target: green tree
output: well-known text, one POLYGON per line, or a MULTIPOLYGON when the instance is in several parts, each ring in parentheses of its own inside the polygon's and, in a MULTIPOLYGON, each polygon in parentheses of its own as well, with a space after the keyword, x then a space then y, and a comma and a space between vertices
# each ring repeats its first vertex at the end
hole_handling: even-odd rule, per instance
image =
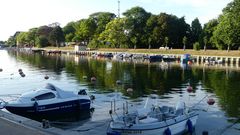
POLYGON ((162 13, 156 16, 151 16, 147 22, 148 33, 152 33, 149 36, 154 44, 156 44, 156 48, 160 48, 159 47, 164 45, 165 43, 165 37, 167 37, 171 40, 168 45, 169 46, 175 48, 181 48, 183 47, 178 46, 182 44, 182 40, 184 36, 188 36, 189 30, 190 32, 190 27, 185 21, 184 17, 178 18, 177 16, 171 15, 164 13, 162 13))
POLYGON ((21 45, 21 47, 24 46, 24 45, 29 43, 29 40, 28 42, 27 37, 28 33, 26 32, 20 32, 22 33, 18 34, 16 40, 17 38, 17 44, 20 48, 21 45))
POLYGON ((192 37, 191 35, 191 42, 193 43, 201 41, 200 40, 200 36, 202 32, 202 28, 201 23, 200 23, 198 18, 197 18, 193 20, 191 24, 191 33, 192 37))
POLYGON ((151 14, 145 11, 143 8, 139 7, 133 7, 122 14, 126 17, 126 30, 128 31, 128 35, 130 39, 131 46, 139 48, 146 48, 148 43, 147 44, 147 40, 143 39, 146 37, 144 36, 146 31, 145 32, 146 23, 151 14))
POLYGON ((62 30, 64 34, 66 42, 72 42, 75 35, 76 30, 75 27, 76 23, 74 22, 70 22, 65 26, 64 26, 62 30))
POLYGON ((89 18, 90 19, 83 19, 78 22, 76 27, 76 31, 75 35, 76 34, 74 39, 82 42, 83 42, 86 46, 93 37, 97 26, 96 25, 93 19, 89 18))
POLYGON ((48 37, 50 32, 54 29, 53 28, 45 25, 46 26, 40 26, 37 31, 37 33, 36 31, 37 36, 43 36, 48 37))
POLYGON ((7 41, 7 45, 9 46, 13 46, 16 45, 16 38, 15 40, 14 36, 10 36, 7 41))
POLYGON ((227 49, 229 51, 231 48, 236 49, 239 47, 240 43, 240 30, 239 32, 240 26, 240 20, 239 16, 240 10, 240 0, 234 0, 228 4, 226 8, 223 9, 223 14, 218 18, 219 22, 216 29, 213 34, 213 36, 214 42, 219 49, 227 49))
POLYGON ((54 27, 52 31, 49 33, 49 37, 48 37, 50 44, 58 47, 60 46, 60 43, 64 42, 65 39, 64 36, 62 29, 60 26, 55 26, 57 27, 54 27))
POLYGON ((33 28, 29 30, 26 36, 26 39, 29 41, 29 45, 34 46, 35 46, 36 43, 37 33, 38 28, 33 28))
POLYGON ((106 26, 109 22, 115 18, 116 18, 116 15, 114 13, 106 12, 96 12, 98 13, 94 13, 89 16, 89 18, 93 19, 96 24, 97 27, 96 28, 95 35, 99 35, 101 33, 105 30, 106 26))
POLYGON ((48 43, 48 38, 42 35, 38 37, 36 41, 37 46, 40 48, 48 46, 49 42, 48 43))
POLYGON ((145 28, 146 33, 145 31, 148 41, 148 46, 149 44, 148 48, 150 49, 151 48, 158 48, 158 43, 159 45, 158 41, 160 41, 156 38, 158 37, 156 36, 154 31, 156 30, 157 26, 157 15, 151 15, 147 21, 146 24, 146 30, 145 28))
POLYGON ((202 34, 203 40, 204 43, 204 37, 206 37, 208 42, 208 47, 209 47, 213 48, 217 46, 214 44, 213 33, 215 30, 218 24, 218 20, 216 19, 212 19, 214 20, 211 20, 205 24, 204 25, 202 34))
POLYGON ((106 29, 105 31, 101 33, 98 39, 98 43, 101 47, 102 46, 110 48, 128 48, 132 47, 131 44, 128 44, 128 30, 127 32, 124 28, 125 24, 125 19, 123 18, 118 18, 113 20, 107 24, 106 29))

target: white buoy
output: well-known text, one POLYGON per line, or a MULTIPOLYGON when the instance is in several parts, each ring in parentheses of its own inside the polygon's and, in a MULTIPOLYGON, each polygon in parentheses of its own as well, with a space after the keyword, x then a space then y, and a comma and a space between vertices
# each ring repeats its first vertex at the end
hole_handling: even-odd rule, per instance
POLYGON ((131 88, 129 88, 128 87, 127 92, 133 92, 133 89, 131 88))
POLYGON ((91 77, 91 81, 94 82, 96 81, 96 77, 91 77))
POLYGON ((86 80, 87 78, 87 76, 83 76, 83 79, 86 80))

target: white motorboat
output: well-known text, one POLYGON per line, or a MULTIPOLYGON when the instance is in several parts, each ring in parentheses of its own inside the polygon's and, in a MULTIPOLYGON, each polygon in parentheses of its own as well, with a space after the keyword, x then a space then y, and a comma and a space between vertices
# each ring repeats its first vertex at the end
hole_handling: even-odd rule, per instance
POLYGON ((69 113, 71 112, 89 110, 90 108, 90 102, 91 104, 90 98, 85 91, 81 91, 77 94, 74 93, 70 91, 64 91, 57 87, 53 85, 48 83, 46 87, 31 91, 23 94, 15 100, 12 100, 8 102, 5 102, 3 107, 10 112, 19 115, 27 117, 36 116, 43 116, 41 115, 47 116, 59 114, 69 113))
POLYGON ((110 112, 112 120, 109 127, 107 134, 110 135, 136 134, 153 135, 172 135, 181 134, 185 132, 190 132, 191 134, 194 130, 197 121, 198 115, 194 110, 191 110, 186 108, 184 103, 183 102, 179 102, 176 107, 176 108, 165 106, 159 107, 161 106, 154 106, 150 109, 148 110, 144 109, 132 112, 133 113, 128 113, 128 111, 125 111, 123 115, 117 115, 115 111, 110 110, 110 112))

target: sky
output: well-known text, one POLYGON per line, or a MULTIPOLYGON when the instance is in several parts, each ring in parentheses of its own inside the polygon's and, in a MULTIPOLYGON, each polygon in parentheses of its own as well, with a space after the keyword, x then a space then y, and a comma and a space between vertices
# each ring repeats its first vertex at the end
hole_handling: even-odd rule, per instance
MULTIPOLYGON (((0 0, 0 40, 6 40, 17 31, 27 31, 31 28, 38 27, 56 22, 60 23, 63 28, 68 22, 75 21, 79 20, 83 18, 88 18, 89 15, 96 12, 105 11, 115 13, 117 16, 118 12, 118 0, 0 0)), ((202 25, 210 20, 218 17, 222 13, 222 9, 233 0, 120 0, 120 12, 121 14, 132 7, 139 6, 143 8, 148 12, 150 12, 153 14, 158 14, 162 12, 175 15, 179 17, 185 16, 186 22, 190 24, 197 16, 200 21, 202 25)))

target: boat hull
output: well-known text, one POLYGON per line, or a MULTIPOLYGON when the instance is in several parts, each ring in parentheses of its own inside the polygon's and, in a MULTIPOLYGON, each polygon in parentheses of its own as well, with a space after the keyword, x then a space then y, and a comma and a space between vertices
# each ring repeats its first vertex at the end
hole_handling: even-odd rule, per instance
POLYGON ((140 126, 136 125, 121 127, 115 126, 117 125, 110 124, 111 130, 109 135, 111 135, 111 133, 113 133, 112 135, 114 135, 114 133, 124 135, 130 134, 139 135, 157 135, 155 134, 163 135, 168 134, 165 132, 169 132, 173 135, 177 135, 182 134, 189 131, 190 130, 194 130, 197 121, 198 115, 199 114, 194 114, 190 116, 189 117, 172 119, 173 120, 167 120, 162 122, 158 122, 149 124, 144 124, 140 126), (187 122, 189 120, 191 123, 192 129, 189 129, 187 122), (168 130, 170 131, 167 131, 168 130))
POLYGON ((57 103, 55 103, 43 105, 34 104, 30 106, 15 106, 10 104, 5 106, 5 107, 9 112, 26 117, 33 117, 40 116, 38 117, 45 116, 53 116, 57 114, 62 114, 74 112, 81 111, 85 111, 90 110, 90 100, 84 99, 80 99, 76 100, 68 101, 57 103))

